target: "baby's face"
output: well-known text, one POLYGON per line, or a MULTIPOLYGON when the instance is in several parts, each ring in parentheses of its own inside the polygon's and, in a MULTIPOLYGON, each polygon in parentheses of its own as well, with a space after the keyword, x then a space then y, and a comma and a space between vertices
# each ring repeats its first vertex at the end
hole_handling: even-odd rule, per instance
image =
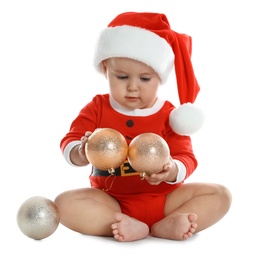
POLYGON ((152 68, 145 64, 141 62, 132 59, 126 58, 110 58, 102 62, 105 70, 105 75, 109 81, 110 93, 114 100, 124 107, 131 110, 136 109, 151 108, 156 101, 157 97, 158 88, 160 85, 160 79, 158 75, 152 68))

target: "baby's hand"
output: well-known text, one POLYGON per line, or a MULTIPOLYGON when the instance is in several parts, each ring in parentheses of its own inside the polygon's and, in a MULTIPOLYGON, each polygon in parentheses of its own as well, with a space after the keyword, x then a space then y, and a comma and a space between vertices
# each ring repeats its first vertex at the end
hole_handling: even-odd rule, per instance
POLYGON ((164 165, 163 169, 162 171, 158 173, 154 173, 150 175, 143 174, 144 179, 145 179, 152 185, 157 185, 161 183, 161 182, 170 181, 174 181, 176 177, 177 173, 177 167, 174 162, 173 160, 170 160, 169 164, 164 165))
POLYGON ((89 137, 92 133, 93 132, 87 131, 83 137, 81 139, 81 143, 78 149, 79 155, 82 160, 87 161, 88 161, 86 155, 85 150, 85 146, 87 142, 89 137))

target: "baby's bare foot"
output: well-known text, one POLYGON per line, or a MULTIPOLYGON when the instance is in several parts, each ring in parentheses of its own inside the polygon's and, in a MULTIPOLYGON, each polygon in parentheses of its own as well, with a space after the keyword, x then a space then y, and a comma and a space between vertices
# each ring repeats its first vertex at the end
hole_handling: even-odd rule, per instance
POLYGON ((148 226, 144 223, 135 219, 132 218, 124 214, 120 213, 116 213, 115 217, 116 221, 111 227, 112 227, 113 234, 115 239, 119 241, 128 242, 139 240, 144 238, 149 234, 149 230, 148 226))
POLYGON ((182 240, 186 239, 190 237, 194 234, 197 227, 197 222, 196 224, 197 216, 197 215, 192 213, 188 213, 186 214, 182 214, 171 216, 171 215, 154 224, 152 227, 152 235, 156 236, 157 237, 165 238, 175 240, 182 240))

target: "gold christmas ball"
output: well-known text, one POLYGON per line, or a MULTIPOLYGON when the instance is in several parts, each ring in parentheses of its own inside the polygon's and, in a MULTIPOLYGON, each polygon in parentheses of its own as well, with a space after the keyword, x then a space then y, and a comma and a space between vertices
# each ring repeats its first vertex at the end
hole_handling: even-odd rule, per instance
POLYGON ((101 170, 107 170, 110 172, 119 167, 125 160, 127 156, 128 149, 128 145, 124 137, 121 133, 114 129, 110 128, 99 128, 94 131, 89 137, 87 142, 85 148, 86 155, 90 163, 95 167, 101 170))
POLYGON ((141 173, 145 173, 149 175, 163 171, 163 166, 169 162, 170 152, 168 145, 164 139, 160 136, 156 134, 152 133, 144 133, 135 137, 131 142, 129 146, 128 155, 128 160, 133 169, 141 173))
POLYGON ((50 200, 44 197, 39 196, 35 196, 26 200, 20 207, 17 214, 17 223, 20 229, 26 236, 36 240, 40 240, 45 238, 49 236, 54 233, 58 226, 60 221, 60 216, 59 211, 56 205, 50 200))

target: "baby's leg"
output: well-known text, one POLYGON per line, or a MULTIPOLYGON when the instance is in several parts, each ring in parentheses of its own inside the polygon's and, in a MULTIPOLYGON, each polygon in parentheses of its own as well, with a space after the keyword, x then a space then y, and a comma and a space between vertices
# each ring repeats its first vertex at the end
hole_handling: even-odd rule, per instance
POLYGON ((139 240, 145 238, 149 233, 149 227, 144 223, 121 213, 116 213, 115 216, 116 220, 114 224, 112 224, 112 231, 115 239, 119 241, 128 242, 139 240))
POLYGON ((152 226, 151 231, 152 235, 163 238, 180 240, 185 239, 191 236, 195 233, 207 228, 219 221, 227 212, 231 204, 231 193, 223 186, 215 184, 197 183, 190 183, 188 184, 184 184, 171 193, 167 195, 164 212, 166 217, 152 226))
POLYGON ((61 194, 54 200, 60 212, 60 220, 62 224, 71 229, 78 232, 83 234, 105 236, 112 236, 111 224, 115 222, 115 212, 121 212, 118 202, 113 198, 104 192, 100 190, 91 188, 81 189, 68 191, 61 194))

